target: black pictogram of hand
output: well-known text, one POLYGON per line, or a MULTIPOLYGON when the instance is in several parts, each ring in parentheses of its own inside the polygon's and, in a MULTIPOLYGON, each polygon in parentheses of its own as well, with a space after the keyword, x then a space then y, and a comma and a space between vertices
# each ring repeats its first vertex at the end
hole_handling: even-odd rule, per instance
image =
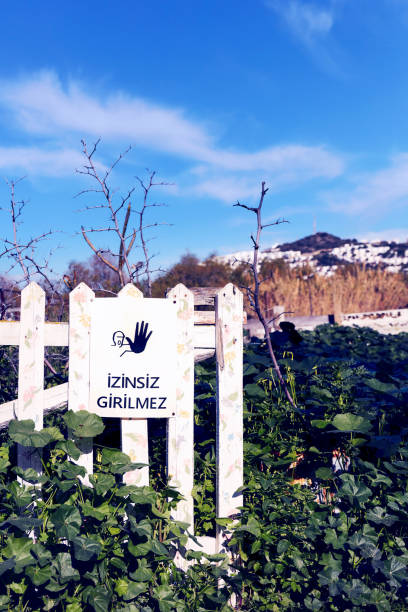
POLYGON ((140 353, 144 351, 147 343, 152 334, 151 330, 148 334, 148 323, 142 321, 139 328, 139 322, 136 323, 135 332, 133 341, 128 337, 126 337, 131 352, 136 353, 140 353))

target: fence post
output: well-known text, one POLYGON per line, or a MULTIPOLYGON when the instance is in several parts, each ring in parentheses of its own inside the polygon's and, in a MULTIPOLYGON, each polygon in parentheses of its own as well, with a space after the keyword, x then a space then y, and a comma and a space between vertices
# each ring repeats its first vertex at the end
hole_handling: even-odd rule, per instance
MULTIPOLYGON (((20 338, 19 343, 18 398, 16 416, 18 420, 33 419, 36 431, 42 429, 43 425, 44 362, 44 330, 45 308, 45 291, 37 284, 32 282, 21 291, 20 338)), ((17 465, 23 469, 33 468, 38 472, 42 472, 40 450, 18 445, 17 457, 17 465)))
POLYGON ((341 295, 335 285, 333 292, 333 314, 334 322, 340 325, 341 325, 343 319, 342 310, 342 304, 341 295))
MULTIPOLYGON (((139 486, 149 486, 149 469, 148 465, 149 461, 148 438, 148 419, 121 419, 121 439, 122 451, 131 457, 132 462, 143 463, 148 464, 144 468, 128 472, 124 474, 123 479, 126 484, 135 484, 139 486)), ((129 282, 118 294, 118 299, 142 299, 144 294, 134 285, 129 282)))
MULTIPOLYGON (((68 407, 74 411, 83 410, 89 410, 90 364, 90 340, 91 306, 96 294, 84 283, 80 283, 70 294, 69 299, 69 375, 68 398, 68 407)), ((82 438, 75 441, 82 453, 77 463, 85 468, 86 475, 82 482, 89 485, 89 475, 93 473, 93 438, 82 438)))
POLYGON ((193 341, 194 325, 194 294, 182 284, 178 285, 167 293, 167 298, 177 303, 177 345, 176 414, 175 418, 168 419, 167 452, 167 462, 170 484, 180 492, 185 499, 179 502, 173 518, 188 523, 192 533, 194 528, 194 504, 192 494, 192 490, 194 482, 194 345, 193 341))
MULTIPOLYGON (((230 517, 238 514, 243 502, 242 493, 236 494, 237 489, 243 485, 243 392, 242 388, 243 374, 243 295, 233 284, 229 283, 217 293, 215 300, 217 383, 217 465, 216 514, 218 518, 230 517)), ((218 527, 216 547, 218 551, 222 548, 222 529, 218 527)))

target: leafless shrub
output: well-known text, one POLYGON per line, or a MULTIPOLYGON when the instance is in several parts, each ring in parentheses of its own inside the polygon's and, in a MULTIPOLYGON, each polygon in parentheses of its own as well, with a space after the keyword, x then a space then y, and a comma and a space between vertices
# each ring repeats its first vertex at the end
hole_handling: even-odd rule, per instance
POLYGON ((270 334, 270 327, 275 319, 268 320, 265 312, 262 306, 260 297, 263 280, 260 276, 258 259, 260 246, 260 242, 262 230, 267 227, 287 222, 283 219, 279 219, 274 222, 266 224, 262 224, 262 208, 265 196, 268 190, 265 186, 265 182, 261 183, 261 192, 258 206, 252 207, 237 202, 236 206, 241 207, 256 214, 257 224, 256 235, 251 235, 251 239, 253 246, 253 257, 252 262, 248 264, 252 275, 253 281, 252 286, 248 285, 243 288, 249 301, 250 305, 256 314, 264 329, 266 342, 268 350, 273 366, 287 398, 294 409, 296 407, 294 400, 283 377, 273 349, 270 334))
POLYGON ((130 188, 124 196, 116 193, 112 188, 110 183, 112 172, 126 154, 130 151, 130 147, 119 156, 110 167, 103 171, 99 170, 94 158, 99 144, 99 139, 90 150, 86 142, 82 140, 83 153, 85 160, 84 167, 76 171, 80 174, 89 176, 92 180, 95 187, 83 189, 78 195, 93 193, 100 199, 90 206, 86 206, 85 210, 101 209, 107 213, 104 226, 87 228, 81 227, 83 237, 87 244, 99 260, 117 275, 120 288, 129 282, 138 284, 144 276, 147 296, 152 297, 152 273, 156 271, 152 269, 151 264, 153 256, 149 253, 148 243, 151 239, 146 237, 147 230, 160 225, 168 225, 161 222, 146 222, 146 213, 149 208, 164 206, 164 204, 150 201, 151 192, 155 187, 168 185, 164 182, 156 182, 156 172, 148 172, 147 180, 135 177, 142 190, 142 203, 139 211, 134 208, 132 201, 135 197, 135 187, 130 188), (98 247, 95 239, 98 234, 102 234, 108 243, 112 242, 110 236, 114 236, 115 248, 98 247), (141 248, 141 259, 135 261, 134 254, 137 248, 141 248), (133 222, 132 216, 136 216, 136 222, 133 222))

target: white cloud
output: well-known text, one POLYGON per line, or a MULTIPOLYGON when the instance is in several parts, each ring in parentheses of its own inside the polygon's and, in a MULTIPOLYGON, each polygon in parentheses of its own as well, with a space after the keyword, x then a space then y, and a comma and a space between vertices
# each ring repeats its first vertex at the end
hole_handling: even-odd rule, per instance
POLYGON ((191 192, 195 195, 215 198, 229 204, 239 200, 244 201, 247 199, 252 199, 257 196, 260 188, 260 184, 249 178, 242 178, 231 176, 217 176, 200 181, 191 188, 191 192))
POLYGON ((225 152, 219 154, 220 162, 218 167, 210 166, 200 166, 191 170, 196 179, 192 192, 197 195, 215 197, 227 203, 238 200, 253 199, 259 196, 261 180, 265 180, 270 192, 276 192, 286 187, 293 187, 305 182, 318 178, 332 179, 340 175, 344 169, 344 163, 341 158, 330 153, 323 147, 289 146, 277 147, 251 154, 236 154, 225 152))
POLYGON ((364 213, 372 215, 391 214, 397 208, 403 204, 408 205, 408 153, 400 153, 392 158, 391 165, 387 168, 374 172, 354 177, 355 186, 352 190, 322 194, 332 210, 339 211, 348 214, 355 215, 364 213))
MULTIPOLYGON (((158 152, 177 156, 198 164, 189 174, 196 184, 196 192, 231 201, 231 195, 240 187, 239 198, 258 192, 260 180, 269 177, 274 186, 297 183, 320 177, 328 179, 338 176, 343 172, 344 164, 342 157, 322 146, 310 146, 294 144, 267 147, 254 152, 237 151, 226 149, 218 145, 216 135, 203 124, 188 118, 182 109, 174 109, 137 97, 114 92, 105 97, 90 94, 80 83, 72 82, 65 87, 54 73, 48 71, 23 79, 0 83, 0 103, 23 132, 33 137, 62 142, 73 136, 94 139, 101 137, 106 142, 131 144, 158 152)), ((37 171, 42 163, 45 172, 47 156, 53 157, 48 150, 44 151, 39 148, 26 150, 20 160, 27 160, 26 171, 37 171), (38 162, 33 161, 38 150, 38 162)), ((10 149, 10 158, 19 159, 15 149, 10 149)), ((6 162, 7 152, 4 148, 3 157, 6 162)))
POLYGON ((198 158, 209 148, 210 144, 208 135, 203 128, 185 118, 182 111, 159 106, 136 97, 131 98, 122 93, 111 94, 100 100, 86 93, 79 84, 71 82, 65 90, 55 74, 47 71, 29 78, 1 84, 0 102, 14 114, 21 128, 30 133, 42 135, 55 135, 67 131, 109 140, 118 140, 133 141, 141 145, 150 146, 158 150, 180 153, 198 158))
POLYGON ((80 167, 83 163, 82 155, 77 151, 70 149, 43 149, 36 147, 0 147, 0 168, 9 171, 18 172, 24 174, 55 177, 71 176, 76 168, 80 167))
POLYGON ((297 0, 267 0, 266 4, 280 15, 295 35, 305 43, 309 44, 317 38, 321 38, 327 35, 332 29, 334 22, 334 11, 329 2, 324 9, 312 4, 297 0))
POLYGON ((346 75, 342 67, 344 60, 344 53, 341 47, 337 44, 333 34, 333 30, 341 12, 341 8, 346 0, 325 0, 318 2, 306 0, 264 0, 266 6, 277 14, 298 43, 304 47, 309 55, 320 69, 334 77, 344 79, 346 75))
POLYGON ((402 242, 408 242, 408 227, 406 228, 400 228, 377 231, 364 232, 364 233, 357 235, 357 238, 362 241, 369 242, 379 242, 383 240, 389 241, 402 242))
POLYGON ((342 159, 330 153, 323 147, 311 147, 299 145, 274 146, 254 153, 241 153, 217 150, 213 150, 207 161, 225 170, 244 171, 269 171, 291 174, 293 169, 296 174, 300 171, 307 174, 309 178, 316 176, 334 177, 341 173, 343 166, 342 159))

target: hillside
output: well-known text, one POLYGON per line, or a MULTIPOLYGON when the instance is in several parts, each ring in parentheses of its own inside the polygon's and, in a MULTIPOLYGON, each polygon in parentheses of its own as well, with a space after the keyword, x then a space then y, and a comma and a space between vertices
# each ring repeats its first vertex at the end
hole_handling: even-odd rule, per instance
MULTIPOLYGON (((391 272, 408 271, 408 242, 401 243, 384 241, 378 242, 363 242, 356 239, 343 239, 325 232, 319 232, 293 242, 275 245, 260 252, 260 261, 282 259, 292 267, 296 267, 309 264, 321 274, 326 275, 332 274, 338 267, 349 263, 362 264, 369 268, 381 268, 391 272)), ((252 250, 247 250, 216 257, 217 261, 232 264, 236 261, 247 261, 253 258, 252 250)))

